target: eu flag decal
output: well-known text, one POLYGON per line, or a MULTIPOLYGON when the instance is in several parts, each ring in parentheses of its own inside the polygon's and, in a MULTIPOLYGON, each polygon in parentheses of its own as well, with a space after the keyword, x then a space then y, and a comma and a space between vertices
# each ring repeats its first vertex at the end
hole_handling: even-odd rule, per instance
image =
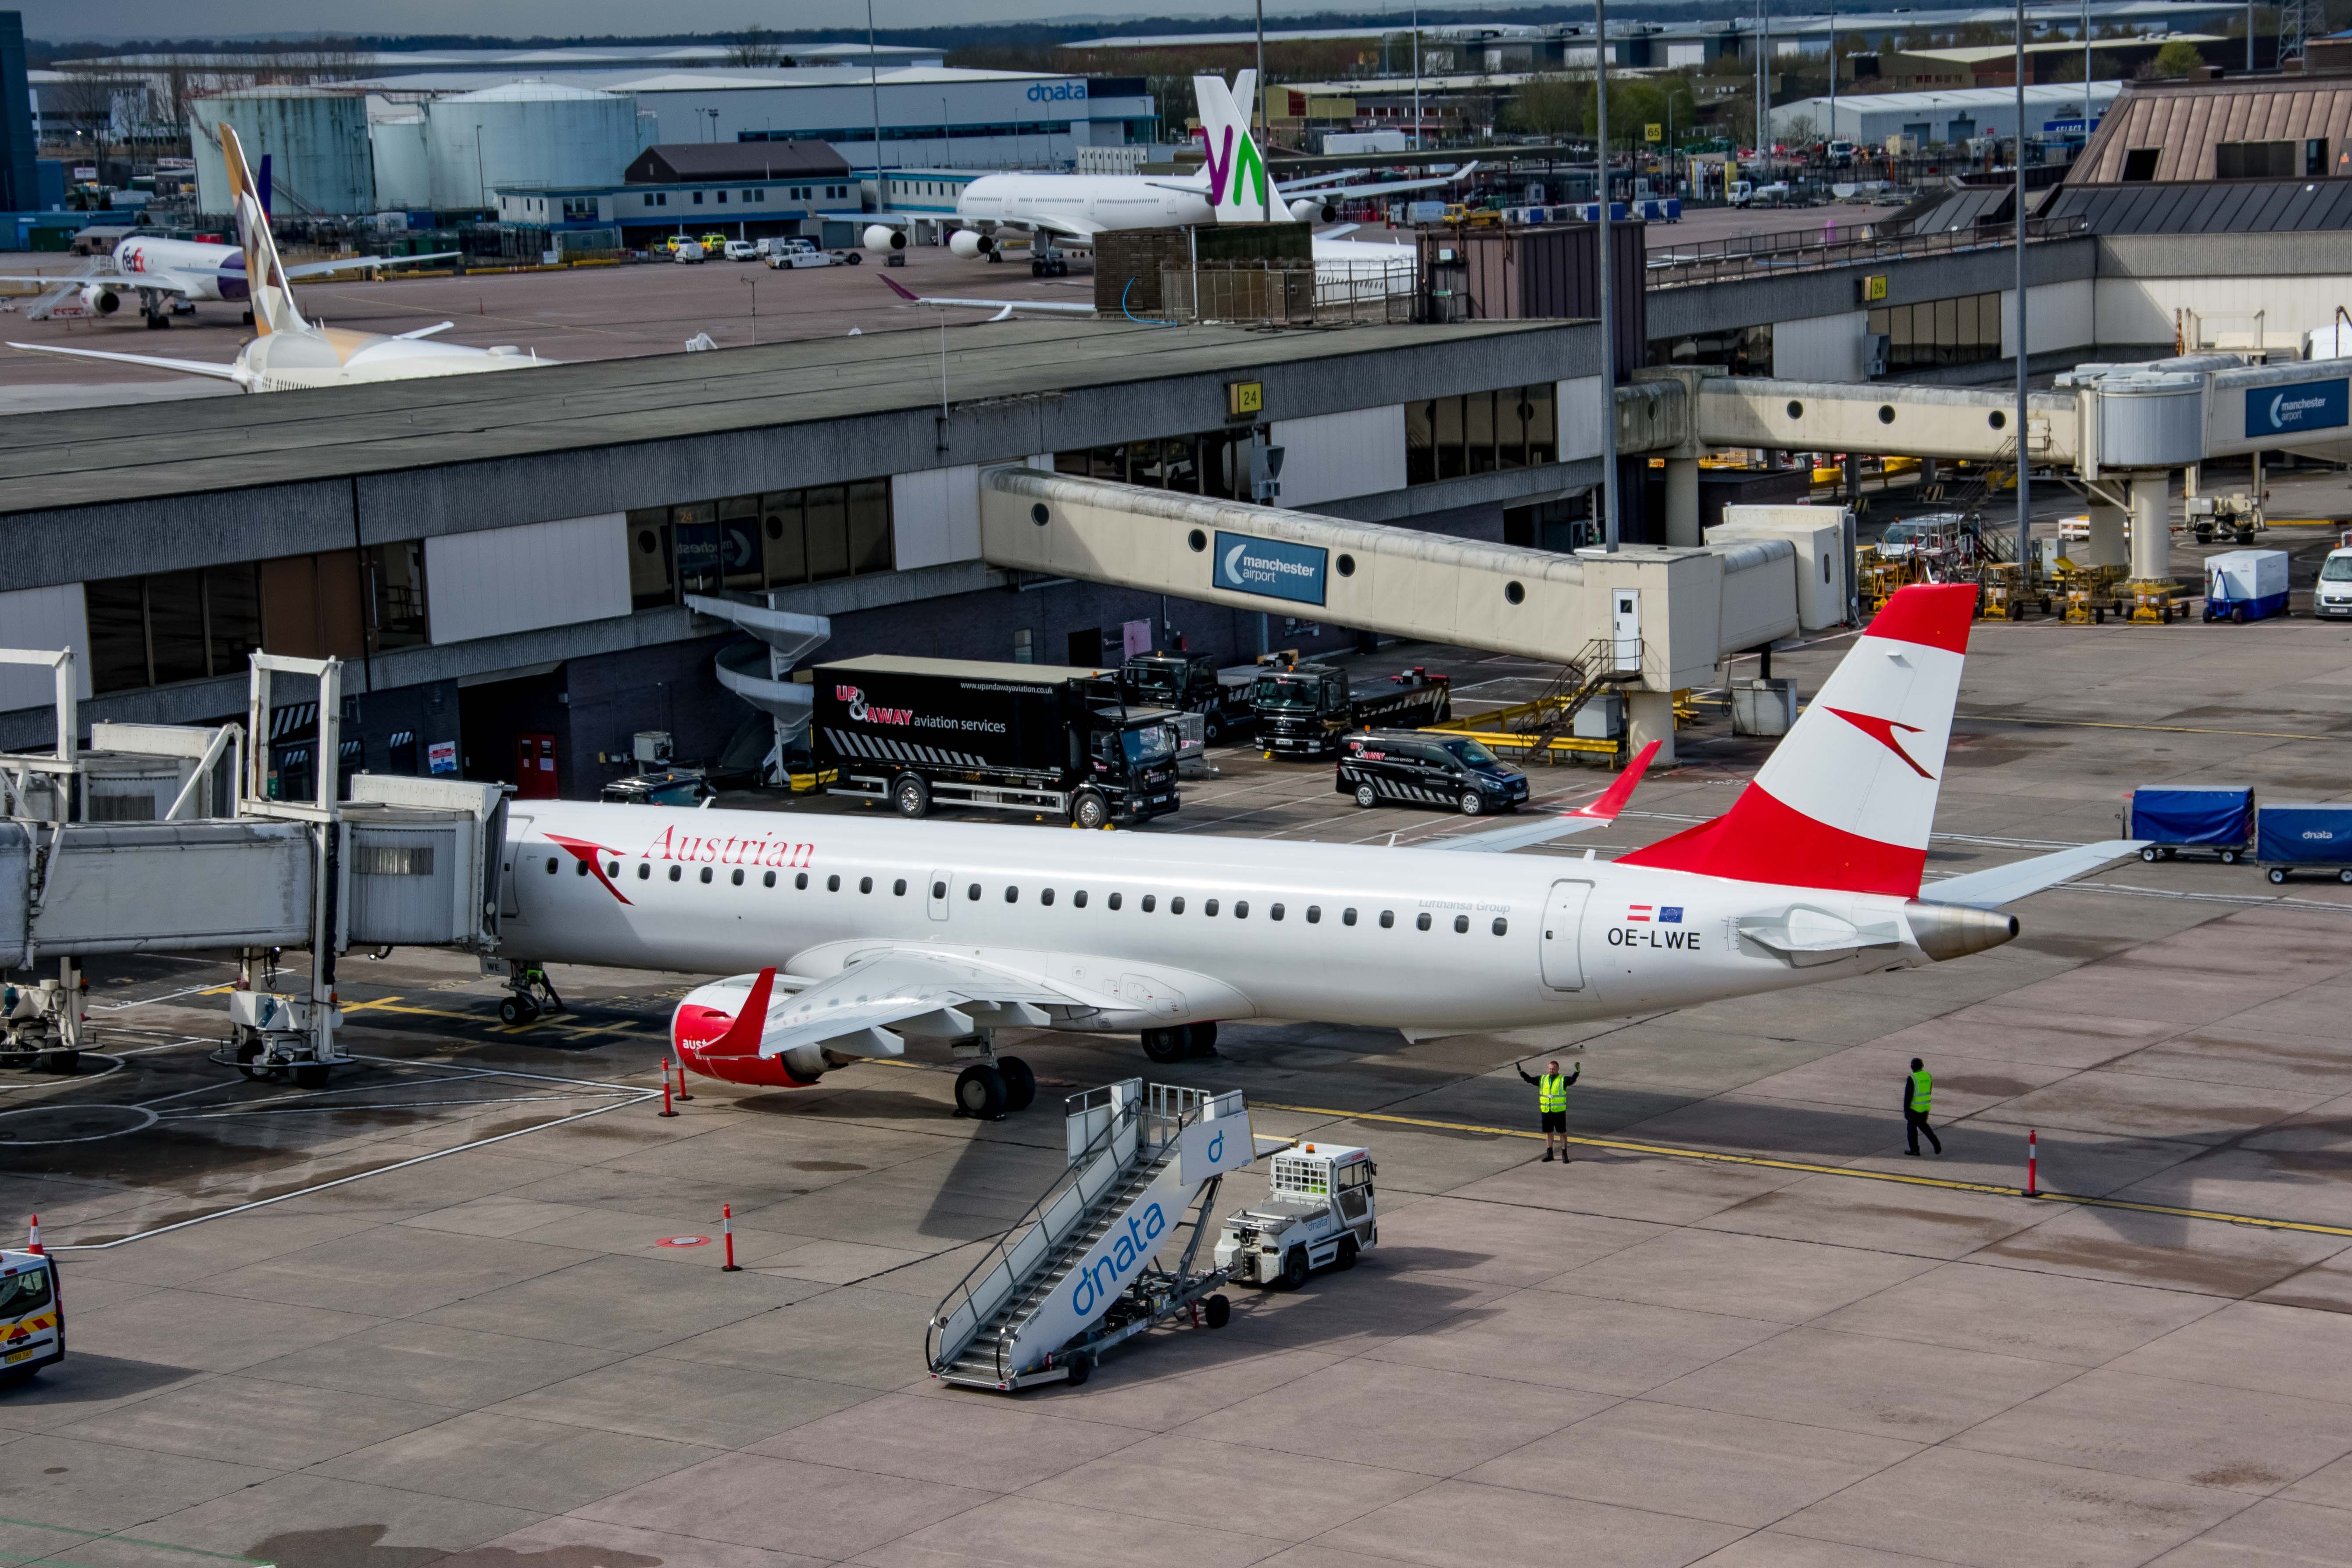
POLYGON ((1658 923, 1675 924, 1681 923, 1683 920, 1683 910, 1681 906, 1660 906, 1657 912, 1658 923))

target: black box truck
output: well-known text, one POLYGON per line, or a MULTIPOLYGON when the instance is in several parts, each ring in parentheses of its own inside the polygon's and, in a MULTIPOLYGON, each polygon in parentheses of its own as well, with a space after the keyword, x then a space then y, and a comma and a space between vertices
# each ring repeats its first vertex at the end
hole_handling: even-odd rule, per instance
POLYGON ((820 766, 838 770, 831 793, 889 802, 903 816, 922 817, 936 804, 1062 816, 1083 827, 1139 822, 1177 810, 1175 714, 1165 709, 1138 707, 1121 700, 1117 672, 1072 668, 870 655, 816 667, 810 744, 820 766))
POLYGON ((1345 733, 1371 728, 1414 729, 1444 721, 1450 716, 1450 684, 1447 676, 1433 676, 1419 667, 1391 677, 1387 686, 1360 694, 1352 691, 1347 668, 1305 662, 1287 668, 1270 667, 1260 672, 1255 693, 1259 741, 1267 755, 1321 757, 1337 755, 1345 733))
POLYGON ((1216 745, 1225 737, 1251 727, 1255 720, 1254 695, 1256 671, 1248 668, 1228 672, 1220 670, 1213 659, 1206 656, 1156 651, 1129 657, 1120 672, 1121 690, 1129 701, 1202 714, 1204 744, 1216 745))

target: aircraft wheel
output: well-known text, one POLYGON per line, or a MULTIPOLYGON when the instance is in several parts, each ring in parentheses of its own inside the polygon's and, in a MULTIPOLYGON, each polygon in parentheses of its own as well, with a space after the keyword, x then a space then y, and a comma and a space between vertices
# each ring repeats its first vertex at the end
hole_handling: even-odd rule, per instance
POLYGON ((1360 784, 1354 793, 1355 803, 1361 808, 1372 808, 1378 805, 1378 794, 1370 784, 1360 784))
POLYGON ((1142 1049, 1149 1059, 1159 1064, 1171 1064, 1183 1059, 1189 1051, 1189 1031, 1180 1028, 1144 1029, 1139 1037, 1142 1049))
POLYGON ((901 775, 892 788, 892 805, 900 816, 910 819, 919 819, 927 816, 930 808, 930 793, 926 780, 916 774, 901 775))
POLYGON ((956 1100, 960 1112, 978 1120, 992 1121, 1000 1119, 1005 1112, 1008 1088, 1003 1076, 996 1068, 984 1064, 976 1064, 964 1069, 956 1081, 956 1100))
POLYGON ((1216 1056, 1217 1025, 1213 1022, 1190 1025, 1184 1032, 1187 1037, 1187 1055, 1197 1058, 1213 1058, 1216 1056))
POLYGON ((253 310, 247 310, 242 313, 242 324, 249 327, 253 325, 255 320, 253 310))
POLYGON ((995 1066, 1004 1080, 1006 1089, 1005 1114, 1015 1114, 1026 1109, 1034 1101, 1037 1087, 1034 1073, 1024 1059, 1015 1057, 998 1057, 995 1066))
POLYGON ((1072 821, 1078 827, 1089 830, 1099 830, 1110 819, 1110 807, 1106 798, 1096 790, 1087 789, 1078 792, 1072 805, 1072 821))
POLYGON ((1032 261, 1031 267, 1033 277, 1041 277, 1045 275, 1045 267, 1041 262, 1032 261))
POLYGON ((1465 790, 1459 799, 1458 805, 1460 813, 1466 816, 1475 816, 1482 814, 1485 808, 1483 798, 1476 789, 1465 790))
POLYGON ((1231 1303, 1228 1298, 1221 1293, 1209 1296, 1202 1303, 1204 1325, 1212 1329, 1221 1329, 1229 1323, 1231 1313, 1231 1303))

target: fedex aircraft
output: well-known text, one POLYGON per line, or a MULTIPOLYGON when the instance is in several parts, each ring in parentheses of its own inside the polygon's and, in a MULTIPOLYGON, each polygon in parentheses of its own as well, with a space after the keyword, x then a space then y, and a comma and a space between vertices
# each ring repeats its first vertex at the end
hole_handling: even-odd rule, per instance
POLYGON ((1923 867, 1975 600, 1972 585, 1904 587, 1870 626, 1754 780, 1723 816, 1612 860, 1437 852, 1516 848, 1608 822, 1636 782, 1633 769, 1592 808, 1408 848, 718 810, 675 812, 603 804, 518 803, 508 826, 506 949, 514 959, 734 974, 693 991, 675 1011, 672 1039, 686 1067, 724 1081, 783 1088, 812 1085, 835 1066, 903 1054, 909 1036, 956 1042, 959 1107, 982 1117, 1022 1108, 1035 1090, 1029 1068, 992 1047, 998 1026, 1136 1034, 1157 1062, 1210 1048, 1222 1020, 1313 1020, 1401 1029, 1410 1039, 1623 1016, 1956 959, 2011 941, 2019 924, 1997 908, 2131 851, 2127 841, 2091 845, 1922 887, 1923 867))
MULTIPOLYGON (((1039 230, 1085 245, 1105 231, 1171 226, 1329 220, 1334 204, 1345 198, 1434 187, 1459 182, 1475 169, 1475 163, 1446 176, 1350 186, 1331 179, 1295 184, 1288 195, 1271 176, 1235 99, 1246 100, 1255 88, 1255 71, 1243 70, 1231 89, 1215 75, 1193 79, 1205 156, 1203 167, 1192 176, 1028 174, 990 174, 971 182, 958 197, 957 216, 972 225, 949 237, 949 250, 966 259, 986 258, 997 249, 994 229, 1039 230)), ((866 249, 899 250, 908 243, 903 226, 915 214, 875 215, 862 237, 866 249)), ((1366 259, 1345 253, 1409 247, 1369 247, 1333 236, 1317 237, 1316 257, 1338 259, 1366 259)))
MULTIPOLYGON (((247 302, 245 322, 253 323, 246 253, 240 246, 132 235, 117 243, 110 256, 114 269, 77 282, 83 305, 99 316, 115 315, 127 297, 136 295, 148 328, 169 327, 169 300, 247 302)), ((290 279, 374 267, 410 266, 457 256, 457 251, 390 258, 374 255, 342 258, 282 268, 283 277, 290 279)), ((268 208, 269 157, 264 155, 257 190, 265 216, 268 208)), ((18 283, 57 283, 59 278, 0 277, 0 281, 18 283)))
POLYGON ((531 368, 548 363, 512 346, 483 349, 424 342, 454 323, 446 321, 404 333, 387 335, 330 328, 306 320, 296 306, 262 205, 235 131, 224 123, 220 130, 243 244, 244 277, 248 279, 257 333, 229 363, 16 342, 7 346, 35 353, 136 364, 232 381, 247 392, 261 392, 356 384, 394 380, 531 368))

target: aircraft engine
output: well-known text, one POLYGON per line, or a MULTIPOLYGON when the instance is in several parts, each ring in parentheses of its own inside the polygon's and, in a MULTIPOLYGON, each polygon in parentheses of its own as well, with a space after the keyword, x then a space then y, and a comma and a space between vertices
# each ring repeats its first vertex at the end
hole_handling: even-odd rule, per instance
POLYGON ((121 308, 121 297, 113 289, 98 285, 89 285, 80 291, 83 303, 88 309, 100 315, 111 315, 121 308))
POLYGON ((1295 221, 1310 222, 1331 222, 1337 219, 1337 208, 1331 205, 1311 196, 1302 196, 1292 201, 1289 205, 1290 215, 1295 221))
MULTIPOLYGON (((796 1088, 813 1086, 832 1063, 817 1046, 802 1046, 773 1058, 758 1055, 756 1041, 713 1052, 748 1002, 759 976, 745 973, 693 989, 678 1005, 674 1014, 670 1037, 680 1061, 693 1072, 726 1082, 765 1088, 796 1088)), ((771 997, 771 1009, 781 998, 771 997)))
POLYGON ((954 256, 968 260, 984 258, 996 248, 996 243, 992 236, 968 229, 959 229, 950 235, 947 247, 954 256))
POLYGON ((862 241, 865 249, 880 251, 897 251, 905 249, 907 242, 904 231, 895 226, 877 224, 869 226, 863 231, 862 241))

